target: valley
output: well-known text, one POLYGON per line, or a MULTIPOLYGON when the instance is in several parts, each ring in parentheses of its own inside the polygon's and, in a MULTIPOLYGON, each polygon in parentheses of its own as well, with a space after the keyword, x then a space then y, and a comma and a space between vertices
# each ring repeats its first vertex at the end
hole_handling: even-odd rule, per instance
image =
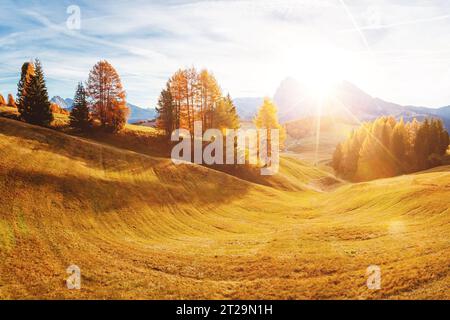
POLYGON ((175 165, 167 158, 124 149, 118 144, 78 137, 0 117, 0 299, 9 299, 323 299, 448 299, 450 242, 448 238, 450 219, 448 201, 450 194, 450 167, 445 166, 414 174, 362 183, 349 183, 336 178, 326 163, 327 149, 321 150, 323 160, 318 167, 294 154, 282 155, 280 174, 263 183, 247 181, 245 176, 237 177, 196 165, 175 165), (380 266, 382 274, 382 290, 368 290, 366 270, 371 264, 380 266), (78 265, 82 274, 81 290, 68 290, 65 281, 69 275, 65 271, 69 265, 78 265))

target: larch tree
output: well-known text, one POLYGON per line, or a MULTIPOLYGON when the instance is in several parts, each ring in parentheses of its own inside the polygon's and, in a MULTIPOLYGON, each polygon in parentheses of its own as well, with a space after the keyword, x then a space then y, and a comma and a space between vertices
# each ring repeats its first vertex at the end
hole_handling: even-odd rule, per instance
POLYGON ((172 113, 173 128, 181 128, 189 130, 192 134, 194 130, 194 124, 197 120, 201 122, 203 131, 214 127, 213 121, 216 108, 222 99, 222 92, 215 77, 208 70, 202 70, 199 74, 194 67, 187 69, 180 69, 170 78, 166 87, 161 93, 158 108, 161 110, 160 115, 160 123, 163 127, 163 117, 170 114, 162 115, 169 108, 163 108, 161 104, 165 101, 167 104, 168 93, 170 92, 172 103, 172 113))
POLYGON ((87 100, 86 93, 83 83, 79 82, 75 95, 72 109, 70 113, 70 126, 82 130, 86 130, 90 128, 91 124, 90 114, 89 107, 87 100))
POLYGON ((116 132, 120 131, 125 125, 129 114, 129 110, 126 105, 126 94, 123 88, 119 75, 112 65, 106 61, 100 61, 94 66, 89 75, 86 87, 87 94, 91 108, 93 118, 99 121, 101 126, 109 131, 116 132))
POLYGON ((16 102, 20 114, 21 114, 25 108, 25 97, 27 96, 28 90, 35 73, 35 69, 33 63, 31 62, 25 62, 22 67, 21 72, 21 77, 18 84, 18 90, 16 102))
POLYGON ((221 101, 223 103, 222 91, 216 79, 212 73, 205 69, 201 71, 198 77, 199 98, 200 102, 200 108, 197 108, 204 128, 217 128, 214 124, 215 109, 221 101))
POLYGON ((7 105, 10 107, 17 108, 16 102, 13 95, 12 94, 8 94, 8 98, 7 105))
POLYGON ((46 86, 44 74, 40 61, 37 58, 34 63, 34 76, 31 77, 31 81, 29 85, 23 92, 24 93, 21 103, 21 116, 26 122, 37 125, 48 126, 53 119, 53 115, 51 111, 51 107, 46 86))
POLYGON ((278 120, 278 110, 274 103, 268 98, 265 98, 263 104, 260 108, 254 120, 255 126, 259 129, 267 129, 267 136, 268 150, 271 150, 271 132, 274 128, 279 130, 279 144, 280 148, 283 148, 286 137, 286 133, 285 130, 278 120))

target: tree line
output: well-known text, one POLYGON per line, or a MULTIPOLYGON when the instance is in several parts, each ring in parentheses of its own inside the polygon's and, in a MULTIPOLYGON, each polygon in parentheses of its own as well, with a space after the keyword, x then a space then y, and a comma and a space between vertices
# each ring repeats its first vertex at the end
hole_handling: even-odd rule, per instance
POLYGON ((5 106, 15 108, 17 108, 17 106, 13 95, 9 93, 6 101, 4 97, 1 93, 0 95, 0 106, 5 106))
POLYGON ((443 122, 439 119, 427 118, 420 122, 415 119, 406 123, 402 118, 398 121, 393 117, 381 117, 372 122, 365 123, 360 127, 352 132, 348 139, 336 147, 333 157, 332 164, 336 172, 344 178, 355 181, 362 181, 410 173, 428 169, 442 164, 450 142, 448 133, 444 128, 443 122))
MULTIPOLYGON (((199 72, 194 68, 187 68, 176 71, 168 80, 165 87, 161 92, 158 102, 157 113, 158 111, 157 126, 164 132, 165 136, 169 138, 172 132, 177 129, 187 129, 193 138, 195 122, 201 122, 203 131, 210 129, 218 129, 225 133, 225 129, 239 129, 241 122, 230 94, 224 95, 216 79, 212 73, 205 69, 199 72)), ((286 137, 285 131, 278 121, 277 108, 271 99, 266 98, 260 107, 258 112, 253 121, 256 128, 264 128, 268 129, 268 141, 269 147, 271 142, 270 131, 273 129, 280 129, 280 144, 282 145, 286 137)))
POLYGON ((224 96, 220 87, 214 75, 207 70, 203 70, 199 72, 194 68, 190 68, 177 70, 166 84, 166 86, 161 92, 158 102, 157 113, 158 111, 157 125, 168 137, 176 129, 186 129, 193 133, 194 129, 194 124, 197 120, 202 123, 202 129, 205 131, 210 128, 223 129, 227 128, 232 129, 237 129, 240 125, 240 121, 234 104, 229 94, 224 96))
MULTIPOLYGON (((85 85, 81 82, 79 83, 75 93, 74 102, 70 115, 70 126, 80 130, 89 130, 95 127, 99 127, 112 132, 120 131, 126 124, 129 111, 126 105, 126 94, 117 71, 112 66, 108 61, 100 61, 91 70, 87 81, 85 85)), ((27 62, 23 64, 21 71, 21 76, 18 85, 18 89, 17 98, 15 104, 22 120, 32 124, 44 126, 49 126, 53 120, 53 113, 66 113, 68 112, 50 102, 46 85, 43 69, 40 62, 37 58, 34 62, 27 62)))
MULTIPOLYGON (((160 95, 157 108, 157 127, 161 129, 168 138, 175 129, 186 129, 193 134, 195 122, 201 122, 203 131, 213 128, 223 130, 240 128, 240 121, 236 108, 230 95, 224 94, 213 74, 205 69, 198 72, 194 67, 178 70, 170 77, 160 95)), ((124 128, 130 113, 126 103, 126 94, 119 75, 112 65, 106 61, 100 61, 91 70, 86 83, 80 82, 77 87, 74 98, 74 102, 69 117, 71 127, 83 131, 88 131, 97 127, 113 132, 117 132, 124 128)), ((8 104, 17 108, 22 120, 35 125, 49 126, 54 118, 54 113, 66 114, 67 111, 50 102, 43 69, 41 62, 37 59, 32 62, 25 62, 22 66, 16 101, 11 94, 8 99, 8 104)), ((281 145, 285 138, 285 130, 279 123, 277 115, 277 108, 270 99, 266 99, 261 107, 253 122, 257 128, 267 128, 270 141, 270 129, 280 129, 281 145)), ((5 100, 0 95, 0 106, 5 100)))

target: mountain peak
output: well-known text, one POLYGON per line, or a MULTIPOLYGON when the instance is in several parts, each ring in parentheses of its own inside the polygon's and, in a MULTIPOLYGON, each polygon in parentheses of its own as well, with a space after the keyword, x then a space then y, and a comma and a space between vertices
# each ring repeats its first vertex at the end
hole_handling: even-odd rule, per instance
POLYGON ((71 109, 71 108, 73 104, 73 100, 68 98, 64 99, 62 97, 58 96, 54 96, 50 101, 53 103, 57 104, 60 107, 64 109, 71 109))
MULTIPOLYGON (((370 95, 357 86, 348 81, 341 81, 334 86, 331 94, 323 100, 321 111, 322 115, 330 115, 337 116, 351 120, 368 121, 384 115, 391 115, 398 118, 403 117, 410 119, 414 118, 421 119, 425 117, 438 117, 442 118, 447 128, 450 128, 450 107, 444 107, 439 109, 423 108, 408 106, 404 106, 383 100, 370 95)), ((317 100, 307 88, 306 84, 302 83, 291 77, 287 77, 281 81, 274 95, 274 101, 278 108, 280 120, 284 122, 290 121, 309 116, 316 116, 318 111, 317 100)), ((251 119, 257 111, 261 104, 262 98, 245 99, 237 98, 234 100, 239 114, 245 120, 251 119)))

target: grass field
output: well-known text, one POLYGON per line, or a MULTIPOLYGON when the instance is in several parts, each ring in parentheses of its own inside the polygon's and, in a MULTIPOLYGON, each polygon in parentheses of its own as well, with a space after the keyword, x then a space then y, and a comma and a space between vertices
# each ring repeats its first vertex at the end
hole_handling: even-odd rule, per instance
POLYGON ((170 160, 135 152, 105 143, 0 118, 0 299, 66 298, 173 299, 350 299, 407 299, 418 298, 450 299, 450 273, 450 167, 442 167, 418 174, 358 184, 350 184, 336 179, 326 167, 315 167, 292 156, 283 156, 281 172, 269 186, 252 183, 217 171, 194 165, 174 166, 170 160), (382 288, 376 292, 366 287, 366 270, 369 265, 380 265, 382 273, 382 288), (82 290, 68 290, 65 283, 67 267, 74 264, 81 268, 82 290))

